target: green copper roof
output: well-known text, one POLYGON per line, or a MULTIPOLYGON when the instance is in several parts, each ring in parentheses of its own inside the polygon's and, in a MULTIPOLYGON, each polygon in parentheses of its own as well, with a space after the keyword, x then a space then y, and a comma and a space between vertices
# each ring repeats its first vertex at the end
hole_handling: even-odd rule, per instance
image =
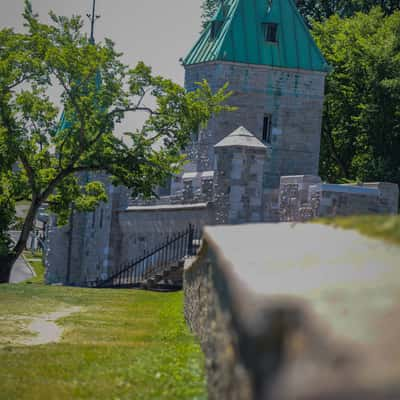
POLYGON ((184 60, 183 64, 188 65, 214 61, 226 61, 242 63, 265 65, 288 68, 323 71, 328 71, 329 67, 315 43, 295 5, 293 0, 225 0, 214 17, 213 21, 223 21, 215 37, 211 37, 211 30, 212 20, 198 41, 184 60), (264 31, 266 23, 278 24, 277 35, 277 42, 266 42, 264 31))

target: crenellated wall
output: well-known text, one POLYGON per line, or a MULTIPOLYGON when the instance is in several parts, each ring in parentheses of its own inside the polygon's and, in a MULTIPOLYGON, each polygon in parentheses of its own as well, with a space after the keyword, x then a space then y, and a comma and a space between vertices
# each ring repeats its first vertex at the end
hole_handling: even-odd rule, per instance
POLYGON ((398 214, 399 189, 398 185, 385 182, 350 184, 330 184, 322 183, 318 176, 302 175, 296 176, 285 176, 281 177, 279 199, 280 221, 305 221, 317 217, 325 217, 359 215, 374 214, 398 214))

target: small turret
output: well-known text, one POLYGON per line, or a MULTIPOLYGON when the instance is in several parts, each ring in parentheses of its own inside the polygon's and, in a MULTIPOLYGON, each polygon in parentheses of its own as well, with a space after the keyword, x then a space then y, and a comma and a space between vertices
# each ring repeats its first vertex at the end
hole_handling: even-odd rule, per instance
POLYGON ((235 224, 261 221, 263 189, 263 174, 266 155, 266 146, 250 132, 245 127, 240 127, 233 132, 214 146, 216 157, 216 170, 214 176, 214 195, 216 214, 216 224, 235 224))

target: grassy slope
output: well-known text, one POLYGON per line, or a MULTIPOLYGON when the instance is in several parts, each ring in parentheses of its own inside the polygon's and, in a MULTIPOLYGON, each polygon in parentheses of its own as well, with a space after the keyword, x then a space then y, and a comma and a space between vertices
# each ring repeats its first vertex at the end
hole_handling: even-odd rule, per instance
POLYGON ((42 260, 42 253, 40 252, 33 253, 30 251, 24 251, 23 256, 26 259, 24 260, 30 264, 30 265, 34 270, 36 274, 37 275, 33 277, 26 282, 24 283, 44 283, 44 279, 45 269, 42 260))
POLYGON ((393 216, 381 215, 366 215, 364 216, 338 217, 332 218, 323 218, 314 220, 314 222, 327 224, 347 229, 353 229, 357 230, 361 233, 372 237, 381 238, 390 242, 400 244, 400 215, 393 216))
POLYGON ((39 283, 0 286, 0 399, 99 399, 205 399, 205 381, 203 368, 204 360, 198 345, 188 331, 182 316, 182 293, 159 293, 129 290, 103 290, 45 286, 39 283), (8 343, 6 338, 18 332, 24 334, 21 322, 11 320, 13 315, 29 316, 77 305, 82 307, 83 311, 58 321, 65 329, 62 342, 38 346, 19 346, 8 343))

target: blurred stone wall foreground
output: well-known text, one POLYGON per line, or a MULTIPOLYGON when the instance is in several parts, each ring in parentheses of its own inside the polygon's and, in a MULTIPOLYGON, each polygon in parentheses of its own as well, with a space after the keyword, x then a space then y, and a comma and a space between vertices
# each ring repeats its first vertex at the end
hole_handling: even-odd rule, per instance
POLYGON ((400 347, 397 342, 400 335, 400 247, 362 236, 354 231, 347 231, 317 224, 289 224, 281 223, 207 227, 200 255, 186 266, 184 275, 185 305, 185 317, 190 327, 198 337, 205 355, 210 400, 244 400, 255 399, 294 400, 373 400, 392 400, 400 398, 400 347))

